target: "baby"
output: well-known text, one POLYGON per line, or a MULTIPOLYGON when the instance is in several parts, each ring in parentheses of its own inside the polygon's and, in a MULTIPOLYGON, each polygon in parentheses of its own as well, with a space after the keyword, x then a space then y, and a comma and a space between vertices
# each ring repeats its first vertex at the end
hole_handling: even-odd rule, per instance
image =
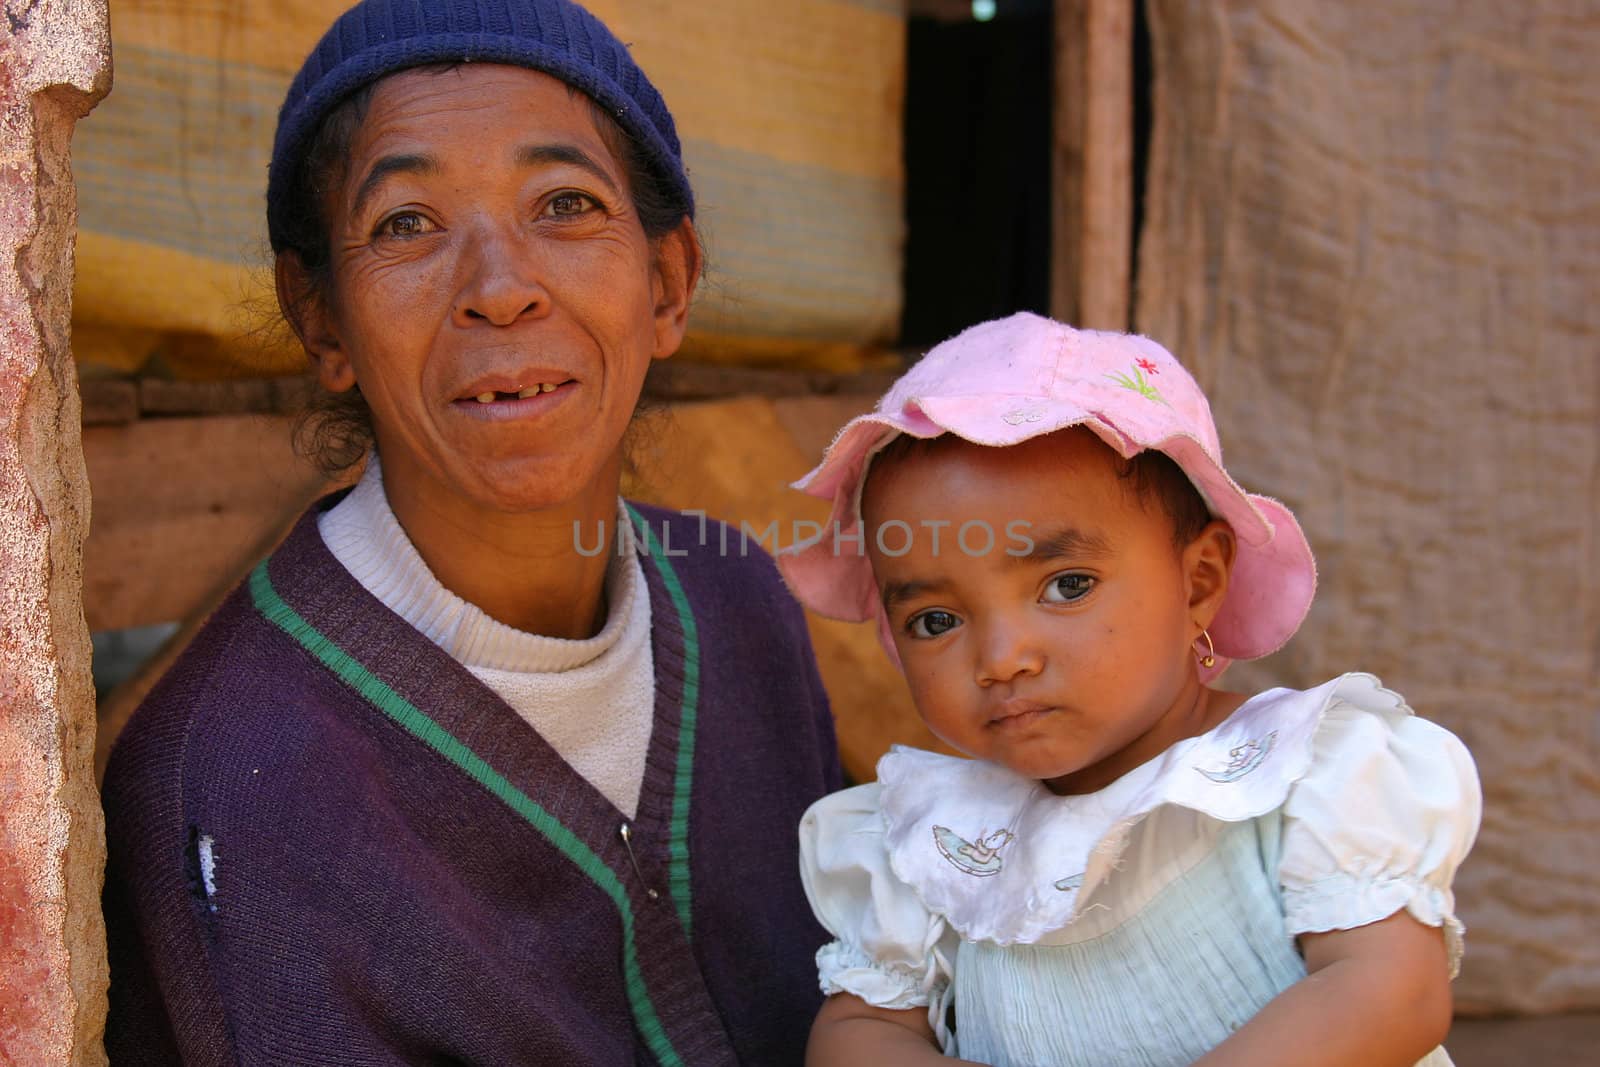
POLYGON ((876 619, 926 725, 971 760, 897 747, 878 763, 878 781, 823 798, 802 820, 802 874, 815 913, 836 939, 817 954, 825 1004, 812 1030, 807 1063, 888 1066, 958 1057, 983 1064, 1118 1067, 1168 1065, 1441 1066, 1463 928, 1453 915, 1452 876, 1476 836, 1481 798, 1472 759, 1455 736, 1423 720, 1372 675, 1347 674, 1305 691, 1278 689, 1248 696, 1211 687, 1228 662, 1272 653, 1299 628, 1315 592, 1315 562, 1300 527, 1284 505, 1243 491, 1224 470, 1208 404, 1192 378, 1164 349, 1143 337, 1080 331, 1026 313, 972 328, 930 351, 869 413, 850 422, 800 488, 834 502, 830 533, 780 560, 792 588, 809 607, 838 618, 876 619))

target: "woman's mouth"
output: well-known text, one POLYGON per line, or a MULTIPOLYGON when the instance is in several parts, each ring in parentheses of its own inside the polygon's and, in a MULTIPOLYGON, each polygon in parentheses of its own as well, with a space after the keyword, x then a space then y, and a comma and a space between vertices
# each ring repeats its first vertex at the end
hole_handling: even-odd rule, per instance
POLYGON ((473 398, 478 404, 487 404, 503 401, 518 399, 525 399, 545 393, 553 392, 559 387, 559 383, 545 382, 509 391, 490 390, 476 394, 473 398))
POLYGON ((577 383, 572 378, 525 383, 493 383, 477 387, 475 392, 459 397, 453 402, 453 406, 464 414, 477 417, 509 417, 540 412, 562 399, 565 392, 577 383))
POLYGON ((563 385, 570 384, 571 379, 555 379, 546 381, 537 381, 525 384, 517 383, 486 383, 476 391, 458 398, 458 402, 473 402, 484 405, 530 398, 555 391, 563 385))

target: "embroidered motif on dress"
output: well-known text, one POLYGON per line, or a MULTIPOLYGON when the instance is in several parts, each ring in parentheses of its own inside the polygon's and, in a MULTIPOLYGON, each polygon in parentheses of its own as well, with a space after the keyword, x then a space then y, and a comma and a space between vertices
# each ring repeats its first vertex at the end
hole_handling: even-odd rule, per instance
POLYGON ((999 850, 1014 839, 1012 832, 1003 828, 990 834, 986 831, 980 832, 975 842, 968 842, 946 826, 934 825, 932 829, 935 844, 946 860, 964 873, 979 877, 991 876, 999 873, 1003 866, 1003 860, 998 854, 999 850))
POLYGON ((1274 729, 1262 738, 1248 741, 1229 750, 1230 761, 1220 769, 1212 770, 1197 766, 1196 770, 1212 781, 1220 783, 1233 782, 1255 770, 1272 750, 1279 733, 1274 729))

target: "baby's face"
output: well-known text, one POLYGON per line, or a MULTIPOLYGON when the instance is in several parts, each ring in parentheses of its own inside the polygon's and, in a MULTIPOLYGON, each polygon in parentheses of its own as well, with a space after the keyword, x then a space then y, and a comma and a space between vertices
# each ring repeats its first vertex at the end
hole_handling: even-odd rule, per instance
POLYGON ((957 748, 1069 793, 1097 790, 1189 734, 1199 686, 1191 644, 1200 631, 1191 608, 1196 545, 1177 547, 1170 519, 1154 504, 1142 503, 1118 474, 1116 454, 1086 430, 1053 433, 1009 448, 989 448, 958 441, 903 456, 871 476, 863 502, 867 548, 903 667, 920 715, 933 732, 957 748))

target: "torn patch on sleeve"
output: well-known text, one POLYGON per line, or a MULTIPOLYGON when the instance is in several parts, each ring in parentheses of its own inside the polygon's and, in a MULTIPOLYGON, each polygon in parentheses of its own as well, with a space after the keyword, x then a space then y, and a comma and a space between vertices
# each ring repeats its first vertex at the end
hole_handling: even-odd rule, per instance
POLYGON ((217 849, 212 835, 202 833, 199 828, 191 826, 186 861, 187 873, 191 892, 206 909, 213 913, 217 911, 217 888, 216 883, 217 849))

